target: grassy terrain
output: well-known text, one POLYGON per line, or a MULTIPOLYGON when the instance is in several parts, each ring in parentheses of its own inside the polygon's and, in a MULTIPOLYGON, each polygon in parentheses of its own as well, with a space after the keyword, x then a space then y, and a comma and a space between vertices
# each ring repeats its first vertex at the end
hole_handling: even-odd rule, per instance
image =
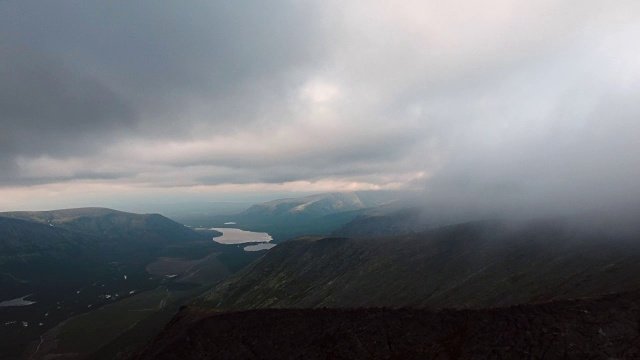
MULTIPOLYGON (((81 357, 90 354, 91 358, 109 359, 124 351, 135 348, 148 340, 156 333, 162 329, 166 323, 175 313, 180 306, 190 302, 192 298, 211 288, 231 273, 219 258, 224 254, 228 262, 239 264, 248 260, 240 260, 244 255, 255 256, 256 254, 232 250, 236 247, 228 247, 233 251, 209 254, 200 259, 190 260, 182 258, 163 257, 146 267, 152 269, 163 285, 153 290, 135 294, 84 314, 68 319, 46 333, 43 337, 44 341, 39 344, 32 343, 30 351, 31 355, 38 346, 39 348, 34 359, 44 358, 57 354, 74 354, 81 357), (179 275, 171 278, 164 275, 171 273, 179 275)), ((184 254, 181 250, 176 254, 184 254)))
MULTIPOLYGON (((35 349, 42 335, 67 319, 118 303, 163 285, 174 295, 193 292, 209 282, 216 282, 245 265, 260 254, 247 253, 237 247, 218 244, 210 240, 216 233, 199 234, 180 224, 156 214, 139 215, 97 208, 43 212, 0 213, 0 302, 32 294, 27 300, 36 302, 28 306, 0 308, 0 359, 17 359, 30 347, 35 349), (200 264, 192 268, 199 274, 190 274, 192 279, 178 282, 179 278, 170 281, 161 273, 147 272, 146 267, 160 258, 171 259, 169 263, 184 262, 191 264, 183 270, 187 273, 193 264, 200 264), (224 258, 208 257, 214 253, 225 254, 224 258)), ((141 311, 123 317, 113 316, 109 313, 96 313, 85 332, 99 337, 107 335, 99 331, 113 331, 147 316, 141 311)), ((82 346, 95 346, 89 341, 80 343, 80 350, 85 350, 82 346)), ((60 335, 69 339, 76 335, 60 335)), ((114 306, 113 311, 117 312, 122 309, 114 306)), ((60 344, 67 346, 71 341, 60 344)))
POLYGON ((494 221, 454 225, 407 236, 367 239, 326 238, 293 240, 278 245, 261 258, 201 298, 207 306, 225 309, 245 309, 275 307, 294 307, 298 308, 321 307, 405 306, 438 308, 447 307, 487 307, 581 297, 640 288, 640 243, 637 238, 575 228, 562 220, 551 219, 518 224, 494 221))
POLYGON ((56 352, 61 353, 73 352, 88 353, 94 351, 115 338, 121 333, 165 306, 166 302, 171 301, 172 296, 177 298, 180 294, 170 293, 164 286, 105 306, 95 311, 72 318, 64 322, 59 330, 59 334, 55 339, 57 343, 56 352))

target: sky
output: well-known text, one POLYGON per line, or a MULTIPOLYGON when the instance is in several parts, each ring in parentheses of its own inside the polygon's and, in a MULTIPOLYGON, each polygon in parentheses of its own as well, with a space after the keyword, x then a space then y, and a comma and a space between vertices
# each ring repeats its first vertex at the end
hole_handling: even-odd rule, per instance
POLYGON ((421 198, 460 204, 474 203, 484 206, 583 208, 636 200, 640 194, 640 7, 638 0, 500 0, 352 1, 346 0, 196 1, 53 1, 7 0, 0 2, 0 210, 35 210, 81 206, 129 207, 137 203, 264 200, 284 195, 357 190, 412 190, 421 198))

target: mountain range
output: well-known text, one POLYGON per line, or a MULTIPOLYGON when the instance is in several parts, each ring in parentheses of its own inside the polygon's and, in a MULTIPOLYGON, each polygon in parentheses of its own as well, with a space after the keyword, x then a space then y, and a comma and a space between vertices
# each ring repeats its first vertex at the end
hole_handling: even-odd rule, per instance
POLYGON ((124 212, 103 208, 79 208, 50 211, 32 212, 10 212, 0 213, 0 217, 23 220, 48 225, 52 227, 100 237, 105 240, 125 240, 138 242, 159 243, 177 242, 187 240, 202 239, 202 236, 187 228, 183 225, 175 222, 159 214, 137 214, 124 212))
MULTIPOLYGON (((158 287, 168 282, 165 277, 148 273, 146 266, 162 257, 170 260, 160 264, 171 265, 173 259, 200 259, 215 253, 225 254, 229 266, 233 269, 255 257, 237 248, 214 243, 210 238, 221 233, 211 231, 199 233, 158 214, 136 214, 101 208, 83 208, 38 212, 0 212, 0 302, 6 302, 0 308, 0 334, 5 340, 0 343, 0 355, 4 358, 15 358, 35 339, 46 331, 69 318, 158 287), (25 305, 13 307, 13 303, 25 305)), ((226 274, 230 272, 226 266, 219 266, 210 262, 215 271, 226 274)), ((199 269, 210 274, 212 282, 217 279, 213 270, 199 269)))
POLYGON ((357 217, 374 209, 380 209, 394 203, 404 195, 402 193, 390 191, 380 192, 356 192, 326 193, 297 198, 280 199, 256 204, 237 214, 213 217, 213 224, 217 226, 226 226, 225 223, 233 222, 233 226, 241 227, 242 229, 269 233, 276 243, 307 235, 326 235, 357 217))
POLYGON ((212 219, 211 223, 269 232, 278 244, 269 250, 249 253, 239 246, 218 244, 210 238, 221 234, 212 230, 195 230, 157 214, 134 214, 99 208, 0 213, 0 290, 4 300, 23 299, 28 306, 0 307, 0 355, 6 358, 46 359, 56 357, 73 359, 284 358, 429 358, 452 359, 479 358, 636 358, 640 302, 640 231, 638 206, 561 217, 553 216, 530 219, 499 217, 493 219, 469 210, 410 205, 397 200, 397 194, 333 193, 257 204, 240 213, 212 219))

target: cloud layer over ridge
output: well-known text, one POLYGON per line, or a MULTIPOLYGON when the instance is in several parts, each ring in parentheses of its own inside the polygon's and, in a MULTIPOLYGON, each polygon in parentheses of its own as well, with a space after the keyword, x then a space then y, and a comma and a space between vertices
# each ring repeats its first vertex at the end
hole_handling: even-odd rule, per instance
POLYGON ((385 1, 274 1, 221 2, 117 1, 56 2, 8 1, 0 3, 0 150, 0 195, 9 207, 38 202, 33 197, 76 198, 92 193, 116 199, 135 192, 167 197, 193 191, 208 194, 277 191, 327 191, 413 188, 436 200, 459 202, 534 204, 552 203, 570 207, 626 201, 639 195, 640 126, 640 4, 635 1, 406 1, 396 5, 385 1))

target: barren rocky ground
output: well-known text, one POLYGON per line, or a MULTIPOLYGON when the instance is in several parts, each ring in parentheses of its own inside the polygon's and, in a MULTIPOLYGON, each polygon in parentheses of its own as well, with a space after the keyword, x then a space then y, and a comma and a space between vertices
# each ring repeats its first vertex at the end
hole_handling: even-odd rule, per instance
POLYGON ((183 308, 180 312, 161 334, 131 359, 412 359, 640 359, 640 291, 592 298, 478 310, 446 310, 369 308, 365 309, 267 309, 233 312, 220 312, 194 307, 183 308))

